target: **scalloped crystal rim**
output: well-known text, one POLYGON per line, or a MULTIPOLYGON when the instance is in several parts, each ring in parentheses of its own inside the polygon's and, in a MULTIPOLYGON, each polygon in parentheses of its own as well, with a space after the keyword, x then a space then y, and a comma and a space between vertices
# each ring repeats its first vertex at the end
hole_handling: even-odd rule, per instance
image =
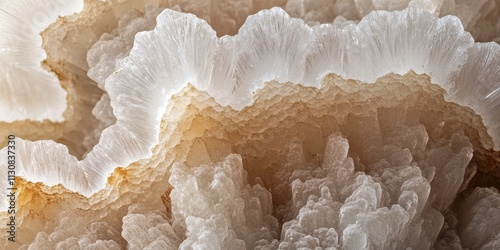
POLYGON ((354 79, 369 83, 389 73, 404 74, 411 70, 419 74, 426 74, 446 91, 446 100, 471 108, 482 118, 495 145, 483 145, 498 150, 500 146, 500 117, 496 111, 500 106, 500 45, 493 43, 475 43, 469 33, 464 30, 458 18, 451 16, 439 18, 424 10, 412 8, 394 12, 374 11, 361 20, 359 24, 337 29, 328 24, 310 27, 300 19, 290 18, 280 7, 261 11, 249 17, 236 36, 225 36, 219 39, 209 24, 193 15, 166 9, 158 16, 155 30, 137 33, 130 55, 122 61, 119 68, 106 81, 106 87, 117 122, 103 131, 99 142, 83 160, 79 161, 69 154, 66 147, 53 141, 18 141, 27 162, 19 161, 19 174, 30 181, 40 181, 48 185, 62 184, 70 190, 89 196, 103 188, 110 173, 118 166, 126 166, 135 161, 152 156, 151 150, 158 142, 161 121, 169 98, 189 83, 211 95, 220 105, 228 105, 238 110, 252 104, 254 92, 263 86, 266 81, 290 82, 319 88, 322 78, 328 73, 336 74, 346 79, 354 79), (40 166, 49 155, 54 162, 45 169, 29 168, 22 166, 40 166))
POLYGON ((63 115, 67 107, 67 92, 61 84, 57 75, 42 68, 42 61, 47 58, 46 52, 42 49, 42 38, 39 34, 60 16, 70 15, 83 9, 83 0, 73 1, 56 0, 48 2, 25 0, 20 0, 13 4, 9 1, 0 1, 0 28, 3 34, 10 34, 0 37, 0 66, 0 100, 0 122, 11 122, 23 120, 39 121, 48 120, 55 122, 65 121, 63 115), (33 98, 31 93, 38 93, 37 97, 33 98))

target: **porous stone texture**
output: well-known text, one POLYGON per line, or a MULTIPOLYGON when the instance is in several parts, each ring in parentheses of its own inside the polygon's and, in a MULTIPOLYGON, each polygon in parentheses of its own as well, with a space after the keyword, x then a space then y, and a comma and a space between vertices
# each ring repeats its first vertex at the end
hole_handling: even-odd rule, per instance
MULTIPOLYGON (((36 45, 0 39, 0 64, 7 64, 0 87, 26 88, 24 83, 50 73, 53 77, 36 86, 61 89, 25 106, 50 110, 48 117, 33 109, 20 118, 0 112, 0 143, 5 146, 6 134, 16 134, 17 166, 17 240, 14 244, 1 237, 0 248, 41 249, 363 249, 497 249, 500 245, 500 229, 495 215, 499 212, 500 144, 500 45, 473 41, 499 41, 499 0, 463 1, 424 0, 380 1, 363 0, 347 1, 246 1, 133 0, 91 1, 49 5, 51 21, 35 28, 42 30, 60 14, 64 15, 84 6, 80 13, 61 17, 42 33, 44 53, 36 45), (14 48, 25 46, 39 53, 31 59, 14 48), (12 73, 11 67, 30 74, 12 73)), ((8 19, 17 9, 0 6, 0 18, 10 30, 20 22, 8 19)), ((6 168, 6 148, 0 150, 0 167, 6 168)), ((14 96, 0 110, 26 97, 14 96)), ((21 1, 28 7, 38 6, 36 1, 21 1)), ((6 182, 0 182, 0 194, 6 193, 6 182)), ((7 223, 7 212, 0 212, 2 223, 7 223)), ((6 171, 0 171, 0 179, 7 179, 6 171)), ((5 208, 5 198, 0 203, 5 208)))
MULTIPOLYGON (((382 248, 396 249, 402 246, 428 247, 438 240, 449 210, 464 213, 451 206, 460 187, 467 184, 466 172, 471 163, 473 145, 479 143, 478 131, 472 125, 481 119, 470 110, 444 101, 442 89, 430 83, 429 78, 411 73, 405 76, 389 75, 370 85, 332 75, 325 78, 320 89, 291 84, 269 83, 255 94, 255 104, 240 111, 221 106, 206 93, 189 86, 173 96, 162 120, 160 138, 151 158, 135 162, 126 168, 117 168, 108 179, 106 188, 87 198, 67 190, 61 186, 48 187, 40 183, 34 184, 18 178, 19 200, 19 241, 9 246, 37 249, 42 246, 53 248, 71 246, 82 248, 89 246, 132 248, 179 247, 189 249, 202 246, 229 249, 259 248, 265 249, 309 247, 382 248), (69 218, 77 222, 69 229, 65 227, 69 218), (396 98, 385 93, 392 91, 400 93, 396 98)), ((468 217, 455 216, 461 229, 478 222, 468 217)), ((485 244, 478 237, 467 244, 485 244)), ((493 223, 489 231, 498 232, 493 223)), ((1 244, 6 247, 7 241, 2 239, 1 244)))
MULTIPOLYGON (((87 54, 92 46, 101 39, 106 40, 115 29, 119 29, 119 23, 144 15, 148 9, 162 10, 168 8, 194 14, 209 21, 221 36, 227 34, 235 34, 248 16, 262 9, 283 5, 285 0, 269 1, 206 1, 207 5, 200 5, 198 1, 143 0, 111 1, 80 0, 70 1, 57 0, 48 4, 35 0, 24 0, 15 5, 6 2, 0 7, 3 11, 0 15, 5 31, 12 34, 23 33, 15 37, 6 37, 0 42, 1 46, 9 49, 1 51, 3 70, 0 88, 3 101, 0 105, 0 144, 5 145, 7 135, 15 132, 19 137, 31 140, 52 140, 67 145, 70 153, 80 159, 89 152, 96 143, 104 126, 102 122, 94 117, 92 111, 103 94, 96 81, 87 75, 89 68, 87 61, 87 54), (45 94, 34 99, 26 89, 36 90, 45 94), (28 50, 35 53, 23 53, 28 50), (39 83, 32 87, 32 82, 39 83), (43 50, 39 49, 41 42, 43 50), (8 73, 11 77, 5 78, 8 73)), ((128 34, 130 39, 123 42, 133 43, 134 32, 128 34)))
MULTIPOLYGON (((92 109, 103 93, 88 76, 87 52, 102 35, 113 32, 120 21, 129 18, 132 11, 133 15, 144 14, 148 5, 159 9, 170 8, 193 14, 208 21, 216 31, 218 36, 236 34, 248 15, 253 14, 260 10, 277 6, 283 7, 291 16, 303 18, 308 24, 331 23, 340 28, 352 23, 356 23, 373 10, 401 10, 409 6, 414 6, 426 9, 439 16, 452 15, 458 16, 465 27, 478 42, 500 41, 500 23, 498 19, 500 4, 499 0, 465 1, 446 0, 428 1, 403 0, 399 1, 302 1, 288 0, 264 1, 260 0, 246 1, 232 1, 222 0, 206 1, 202 4, 198 1, 149 0, 133 1, 96 1, 92 0, 67 2, 59 0, 49 4, 41 4, 37 1, 27 0, 17 6, 2 7, 6 26, 13 35, 17 31, 26 31, 23 36, 30 35, 37 41, 41 38, 36 36, 42 31, 43 47, 47 55, 46 59, 30 57, 23 61, 19 57, 5 54, 6 51, 20 51, 16 48, 2 52, 11 64, 36 65, 38 74, 47 75, 39 66, 41 62, 44 69, 54 72, 60 83, 62 88, 56 86, 57 79, 28 78, 31 74, 14 74, 17 81, 24 79, 28 82, 41 82, 38 87, 50 85, 58 89, 59 95, 46 96, 47 103, 17 101, 14 109, 4 106, 15 102, 1 102, 11 122, 0 118, 0 143, 4 144, 5 135, 14 131, 23 138, 31 140, 50 139, 68 145, 71 154, 80 159, 95 146, 96 131, 102 131, 99 121, 92 116, 92 109), (34 108, 32 117, 16 117, 25 111, 29 111, 30 107, 34 108), (55 116, 51 117, 44 107, 57 102, 61 104, 50 108, 55 116), (58 21, 43 30, 60 15, 58 21), (31 20, 20 24, 18 20, 31 20), (79 142, 83 140, 88 141, 83 145, 79 142), (80 13, 70 14, 81 9, 80 13), (16 18, 22 13, 22 18, 16 18), (66 100, 61 99, 66 94, 66 100), (28 128, 22 130, 18 127, 28 128)), ((26 91, 10 89, 1 92, 6 95, 5 100, 23 99, 20 95, 26 91)), ((6 37, 6 47, 24 46, 23 51, 27 49, 25 41, 6 37)), ((21 87, 27 84, 16 84, 12 87, 21 87)), ((30 46, 30 50, 36 50, 36 45, 30 46)), ((6 81, 0 87, 8 86, 6 81)))

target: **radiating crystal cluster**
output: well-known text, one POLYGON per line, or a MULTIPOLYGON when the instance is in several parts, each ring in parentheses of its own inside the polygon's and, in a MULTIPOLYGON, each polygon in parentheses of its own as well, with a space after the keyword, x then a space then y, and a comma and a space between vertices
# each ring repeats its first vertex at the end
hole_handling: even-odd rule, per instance
MULTIPOLYGON (((472 3, 452 0, 352 1, 263 1, 259 0, 225 1, 157 1, 141 0, 56 2, 46 5, 42 1, 22 0, 18 6, 2 2, 0 8, 1 28, 16 35, 10 39, 0 38, 0 64, 4 65, 0 80, 0 143, 5 146, 8 134, 16 134, 17 242, 0 237, 0 249, 428 249, 500 249, 500 178, 500 44, 500 0, 483 0, 472 3), (23 32, 19 27, 33 30, 33 34, 23 32)), ((8 220, 8 199, 1 199, 1 220, 8 220)), ((0 169, 7 169, 7 148, 0 150, 0 169)), ((8 183, 0 180, 0 194, 6 195, 8 183)), ((7 180, 7 171, 0 171, 0 179, 7 180)))

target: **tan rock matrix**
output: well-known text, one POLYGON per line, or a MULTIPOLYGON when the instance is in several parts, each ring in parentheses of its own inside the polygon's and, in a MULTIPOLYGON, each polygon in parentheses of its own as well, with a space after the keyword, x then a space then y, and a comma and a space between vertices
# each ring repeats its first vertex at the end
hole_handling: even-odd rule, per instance
POLYGON ((302 1, 222 0, 216 1, 140 0, 73 1, 4 0, 0 1, 0 27, 7 36, 0 36, 0 197, 0 217, 5 229, 0 241, 0 249, 463 249, 500 249, 500 5, 500 1, 409 0, 302 1))

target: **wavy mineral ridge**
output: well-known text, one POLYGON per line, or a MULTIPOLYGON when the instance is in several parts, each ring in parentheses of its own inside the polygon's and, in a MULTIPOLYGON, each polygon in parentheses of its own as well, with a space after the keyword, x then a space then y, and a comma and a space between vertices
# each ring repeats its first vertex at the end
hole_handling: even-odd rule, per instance
POLYGON ((500 44, 500 0, 457 1, 453 0, 317 0, 218 0, 206 1, 184 0, 0 0, 0 170, 0 215, 3 226, 0 249, 422 249, 500 249, 500 44))

